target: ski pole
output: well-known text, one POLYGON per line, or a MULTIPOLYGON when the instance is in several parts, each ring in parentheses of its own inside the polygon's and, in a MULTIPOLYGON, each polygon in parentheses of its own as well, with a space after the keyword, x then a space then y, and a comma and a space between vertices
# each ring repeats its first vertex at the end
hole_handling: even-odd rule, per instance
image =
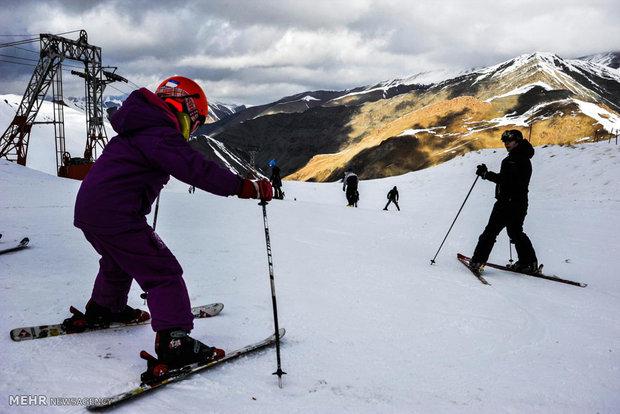
POLYGON ((156 205, 154 214, 153 229, 155 232, 157 220, 159 207, 160 197, 160 195, 159 194, 156 201, 156 205))
POLYGON ((509 251, 510 255, 509 258, 510 256, 509 263, 511 264, 513 263, 512 254, 512 243, 513 243, 511 239, 509 239, 509 251))
MULTIPOLYGON (((157 220, 159 207, 160 195, 161 194, 159 194, 156 201, 153 224, 153 231, 155 231, 156 227, 157 220)), ((140 296, 144 301, 144 304, 148 303, 147 302, 147 292, 143 292, 140 296)))
POLYGON ((258 204, 262 206, 263 217, 267 254, 268 260, 270 281, 272 298, 272 303, 274 319, 276 346, 277 367, 277 371, 271 374, 274 375, 278 375, 278 382, 279 388, 282 388, 282 375, 287 374, 281 368, 280 345, 280 339, 278 319, 277 308, 277 304, 275 290, 275 286, 272 257, 270 240, 266 208, 267 202, 263 200, 258 204))
POLYGON ((431 259, 431 265, 435 264, 435 260, 441 249, 449 234, 459 215, 465 204, 475 185, 479 177, 480 176, 476 176, 476 178, 473 183, 467 194, 467 195, 460 208, 449 229, 440 246, 433 259, 431 259))

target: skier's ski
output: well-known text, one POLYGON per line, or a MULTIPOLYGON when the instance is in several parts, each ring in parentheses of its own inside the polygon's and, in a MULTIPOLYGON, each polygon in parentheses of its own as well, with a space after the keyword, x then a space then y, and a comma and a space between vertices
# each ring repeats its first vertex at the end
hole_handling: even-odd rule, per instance
MULTIPOLYGON (((81 332, 68 332, 63 328, 62 324, 46 325, 16 328, 11 330, 10 334, 12 341, 20 341, 44 338, 49 337, 77 333, 89 332, 106 329, 114 329, 148 324, 151 319, 140 322, 130 323, 113 323, 108 326, 87 329, 81 332)), ((195 318, 205 318, 218 315, 225 306, 221 303, 215 303, 207 305, 192 307, 192 312, 195 318)))
MULTIPOLYGON (((566 279, 561 278, 554 275, 546 275, 541 273, 543 267, 542 263, 539 267, 539 273, 525 272, 520 272, 513 269, 509 267, 491 263, 486 263, 486 266, 500 270, 508 271, 519 274, 529 276, 535 277, 557 282, 571 285, 581 287, 585 287, 588 285, 586 283, 578 282, 566 279)), ((470 259, 466 256, 460 255, 466 260, 470 259)))
POLYGON ((16 251, 21 250, 27 247, 29 243, 29 238, 25 237, 15 246, 13 247, 0 250, 0 254, 3 254, 16 251))
MULTIPOLYGON (((238 357, 274 344, 276 339, 274 334, 263 340, 234 351, 228 353, 222 359, 202 364, 196 363, 169 372, 165 380, 148 384, 144 384, 127 391, 114 396, 101 398, 99 403, 88 406, 87 409, 91 411, 95 411, 108 408, 115 405, 122 403, 174 382, 180 381, 195 373, 205 370, 238 357)), ((285 336, 285 329, 279 329, 279 337, 285 336)))
POLYGON ((480 271, 476 271, 470 267, 469 266, 469 258, 459 253, 457 255, 457 259, 473 273, 480 282, 486 285, 490 285, 490 283, 482 276, 480 271))

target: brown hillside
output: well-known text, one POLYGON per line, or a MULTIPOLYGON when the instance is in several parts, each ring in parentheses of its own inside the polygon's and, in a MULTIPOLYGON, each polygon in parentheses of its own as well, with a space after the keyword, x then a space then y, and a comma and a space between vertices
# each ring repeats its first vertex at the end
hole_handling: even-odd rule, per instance
POLYGON ((384 177, 416 170, 437 164, 469 151, 478 149, 503 147, 499 138, 505 129, 520 129, 526 138, 531 136, 534 145, 572 143, 587 137, 592 137, 600 126, 579 111, 577 105, 568 101, 564 103, 552 102, 542 107, 536 115, 545 118, 533 123, 532 128, 513 125, 499 125, 492 121, 519 105, 520 96, 510 96, 487 103, 472 97, 466 96, 433 103, 416 110, 409 111, 400 117, 384 124, 376 122, 384 109, 388 114, 393 113, 389 107, 375 108, 371 104, 350 120, 350 143, 337 153, 316 155, 302 168, 287 177, 288 180, 331 181, 341 178, 346 166, 358 171, 361 179, 384 177), (400 135, 409 129, 428 130, 407 135, 400 135), (373 128, 363 129, 368 124, 378 125, 373 128))
MULTIPOLYGON (((301 169, 287 177, 288 179, 322 181, 333 179, 361 152, 380 145, 384 140, 396 137, 408 129, 424 129, 438 127, 443 127, 441 132, 436 135, 428 134, 429 138, 422 143, 415 144, 416 148, 429 146, 428 141, 434 145, 442 141, 442 147, 447 143, 452 142, 456 136, 467 133, 464 123, 469 121, 487 119, 499 115, 491 104, 482 102, 472 97, 460 97, 451 100, 437 102, 416 110, 412 110, 393 120, 385 122, 385 118, 395 113, 392 107, 397 106, 401 102, 393 102, 387 105, 368 104, 364 106, 360 113, 354 116, 349 123, 350 131, 350 144, 337 153, 316 155, 301 169)), ((420 139, 404 137, 401 142, 420 139)))

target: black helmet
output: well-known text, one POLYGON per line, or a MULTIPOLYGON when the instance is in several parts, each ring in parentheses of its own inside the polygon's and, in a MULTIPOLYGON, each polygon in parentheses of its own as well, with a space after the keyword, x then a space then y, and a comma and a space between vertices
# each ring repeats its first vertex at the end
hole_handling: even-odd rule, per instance
POLYGON ((518 130, 514 129, 512 130, 508 130, 504 131, 500 139, 504 142, 514 141, 518 141, 523 140, 523 136, 521 132, 518 130))

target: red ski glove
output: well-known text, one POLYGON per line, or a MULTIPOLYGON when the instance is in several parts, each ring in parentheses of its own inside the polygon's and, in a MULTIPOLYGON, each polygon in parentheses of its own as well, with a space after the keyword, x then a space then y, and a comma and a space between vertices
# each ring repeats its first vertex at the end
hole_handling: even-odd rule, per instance
POLYGON ((248 179, 244 179, 238 193, 238 197, 246 199, 251 198, 260 199, 264 201, 268 201, 272 200, 273 194, 272 186, 270 182, 266 179, 262 179, 257 181, 253 181, 248 179))

